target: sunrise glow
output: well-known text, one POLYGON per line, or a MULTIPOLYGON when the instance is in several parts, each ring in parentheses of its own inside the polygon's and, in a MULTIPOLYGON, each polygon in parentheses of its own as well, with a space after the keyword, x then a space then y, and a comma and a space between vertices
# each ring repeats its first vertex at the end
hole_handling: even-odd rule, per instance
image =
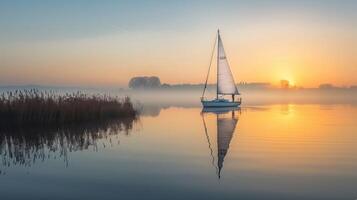
POLYGON ((357 74, 357 38, 356 13, 352 6, 335 3, 302 2, 298 1, 289 3, 264 2, 228 2, 217 6, 217 2, 200 2, 193 5, 189 2, 163 2, 144 5, 139 4, 105 3, 94 2, 79 6, 69 4, 65 4, 60 7, 41 2, 20 4, 12 1, 1 3, 0 22, 2 33, 0 37, 0 84, 13 85, 33 84, 48 85, 112 86, 126 86, 131 76, 154 75, 159 77, 163 82, 171 84, 191 83, 195 84, 204 82, 213 43, 217 28, 221 29, 222 37, 234 77, 237 82, 267 82, 278 86, 280 79, 289 80, 290 84, 305 87, 317 87, 322 83, 329 83, 339 86, 357 85, 355 74, 357 74), (67 9, 74 10, 71 19, 65 14, 67 9), (170 12, 161 12, 159 7, 167 7, 170 12), (216 12, 206 12, 215 8, 216 12), (5 19, 12 19, 11 24, 5 19), (42 15, 47 17, 37 17, 42 15))

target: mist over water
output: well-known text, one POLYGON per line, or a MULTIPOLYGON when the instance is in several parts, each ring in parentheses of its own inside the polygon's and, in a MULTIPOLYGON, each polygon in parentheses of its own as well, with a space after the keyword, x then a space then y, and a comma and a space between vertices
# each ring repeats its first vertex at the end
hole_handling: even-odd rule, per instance
MULTIPOLYGON (((344 105, 357 106, 357 90, 323 90, 315 89, 293 90, 283 90, 279 89, 265 90, 240 90, 242 101, 242 108, 251 107, 258 107, 283 104, 310 105, 344 105)), ((119 95, 127 95, 133 99, 137 104, 141 105, 144 111, 148 110, 172 107, 182 107, 184 108, 201 107, 200 99, 202 95, 202 90, 172 90, 174 91, 166 90, 129 90, 124 92, 120 92, 119 95)), ((209 99, 214 99, 216 95, 214 90, 208 90, 204 96, 209 99)), ((225 97, 230 99, 230 95, 225 97)))
MULTIPOLYGON (((200 103, 201 90, 136 90, 61 88, 42 88, 53 90, 58 93, 72 92, 79 90, 86 93, 98 93, 121 97, 130 96, 141 113, 139 121, 113 122, 105 124, 89 124, 57 129, 0 129, 0 194, 7 199, 110 199, 116 198, 131 199, 298 199, 357 199, 356 187, 357 183, 357 151, 356 147, 357 139, 357 95, 351 90, 241 90, 243 101, 242 108, 234 110, 202 110, 200 103)), ((207 98, 216 96, 214 91, 208 91, 207 98)))

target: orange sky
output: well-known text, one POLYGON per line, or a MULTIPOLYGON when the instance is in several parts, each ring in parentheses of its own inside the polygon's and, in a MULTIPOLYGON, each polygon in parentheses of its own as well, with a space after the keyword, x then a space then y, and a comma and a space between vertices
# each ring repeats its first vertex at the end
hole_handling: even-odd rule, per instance
MULTIPOLYGON (((0 20, 0 24, 5 32, 0 38, 0 85, 23 84, 101 86, 125 86, 132 76, 155 75, 160 77, 162 82, 173 84, 186 83, 203 83, 207 71, 209 59, 217 27, 221 28, 221 33, 225 48, 236 82, 269 82, 277 85, 281 79, 286 79, 299 86, 315 87, 322 83, 330 83, 340 86, 357 85, 357 34, 356 17, 353 10, 354 4, 341 6, 333 3, 304 3, 276 4, 272 2, 262 7, 259 2, 242 4, 236 9, 243 9, 239 13, 232 9, 237 5, 231 2, 233 8, 225 7, 219 8, 222 12, 214 18, 201 10, 199 5, 187 3, 182 5, 163 5, 171 9, 173 13, 163 11, 151 4, 141 7, 143 17, 133 17, 128 21, 118 21, 130 15, 127 12, 109 19, 106 7, 88 5, 88 9, 93 9, 95 19, 108 17, 107 21, 89 20, 86 12, 82 20, 80 13, 72 12, 73 22, 65 18, 61 10, 52 13, 28 14, 32 23, 21 26, 26 21, 20 17, 15 18, 10 23, 0 20), (48 21, 42 21, 41 14, 48 16, 48 21), (113 23, 105 24, 112 18, 113 23)), ((10 16, 19 11, 18 5, 8 5, 11 12, 0 14, 10 16)), ((215 3, 206 3, 206 9, 212 9, 215 3)), ((211 76, 210 82, 215 81, 211 76)))

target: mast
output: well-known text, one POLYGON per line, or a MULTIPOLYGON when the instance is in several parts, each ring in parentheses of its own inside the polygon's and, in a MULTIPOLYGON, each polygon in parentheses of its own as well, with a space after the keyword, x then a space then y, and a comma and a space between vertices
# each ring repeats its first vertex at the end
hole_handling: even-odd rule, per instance
POLYGON ((218 99, 219 95, 232 95, 232 101, 234 101, 234 95, 239 95, 239 93, 236 87, 232 72, 231 71, 229 64, 227 60, 222 41, 221 42, 220 32, 218 28, 218 30, 213 49, 212 50, 208 71, 201 98, 201 100, 203 100, 207 86, 210 70, 213 59, 215 49, 214 48, 217 48, 217 64, 216 62, 217 71, 216 69, 217 74, 216 79, 217 79, 216 84, 216 99, 218 99), (217 42, 217 47, 216 45, 217 42))
POLYGON ((216 99, 218 99, 218 86, 219 80, 218 82, 219 68, 219 49, 220 41, 220 37, 219 28, 217 31, 217 38, 218 36, 217 41, 218 39, 217 44, 217 75, 216 90, 216 99))

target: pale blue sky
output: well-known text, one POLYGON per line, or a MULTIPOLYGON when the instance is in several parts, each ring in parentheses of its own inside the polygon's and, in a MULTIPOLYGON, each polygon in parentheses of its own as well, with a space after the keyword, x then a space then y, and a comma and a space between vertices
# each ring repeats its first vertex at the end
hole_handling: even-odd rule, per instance
MULTIPOLYGON (((254 72, 246 69, 257 70, 258 63, 240 63, 234 59, 240 56, 238 51, 243 51, 242 42, 256 40, 260 44, 265 41, 258 41, 266 34, 276 39, 282 33, 286 39, 292 32, 292 37, 281 42, 296 40, 303 41, 305 36, 309 41, 326 36, 331 47, 337 45, 342 48, 344 44, 355 44, 356 40, 355 36, 357 24, 357 1, 338 1, 320 0, 298 1, 247 1, 191 1, 186 0, 178 1, 153 0, 133 1, 117 1, 65 0, 57 1, 27 0, 20 1, 16 0, 0 1, 0 80, 0 84, 64 84, 95 85, 96 81, 100 84, 108 85, 125 84, 128 78, 120 77, 116 80, 106 81, 102 80, 105 74, 101 74, 98 79, 88 72, 88 67, 91 69, 104 67, 105 70, 112 70, 117 62, 119 72, 128 76, 146 74, 152 71, 154 75, 158 75, 168 82, 199 82, 200 75, 187 77, 183 72, 195 65, 201 65, 193 72, 198 74, 204 69, 215 31, 218 27, 222 29, 225 41, 230 47, 227 51, 237 55, 232 56, 233 63, 240 65, 246 65, 243 71, 241 80, 254 81, 254 72), (75 68, 74 74, 82 74, 86 77, 78 80, 64 78, 66 73, 60 74, 62 65, 64 70, 75 68), (191 45, 192 55, 200 58, 193 63, 183 62, 186 49, 182 45, 191 45), (94 59, 95 53, 104 60, 112 60, 107 66, 105 62, 101 65, 99 60, 93 60, 93 66, 82 60, 94 59), (153 61, 161 56, 172 59, 160 64, 153 61), (54 76, 44 77, 43 73, 53 71, 59 72, 58 77, 54 76), (136 56, 148 61, 143 63, 130 61, 136 56), (154 55, 144 55, 145 51, 140 52, 140 48, 149 50, 154 55), (96 48, 96 52, 92 54, 87 53, 89 47, 96 48), (178 65, 186 70, 177 70, 178 65), (116 51, 109 57, 105 56, 111 54, 111 50, 116 51), (172 42, 171 49, 166 43, 172 42), (249 38, 250 33, 257 36, 249 38), (177 79, 173 80, 173 75, 177 75, 177 79), (140 40, 140 44, 134 43, 140 40), (173 59, 176 53, 177 59, 173 59), (235 45, 240 45, 240 49, 235 45)), ((352 77, 347 73, 330 80, 337 83, 345 76, 347 81, 340 84, 353 84, 352 77)), ((345 66, 348 72, 355 72, 355 60, 350 60, 350 66, 345 66)), ((350 52, 355 50, 352 45, 346 47, 346 51, 350 52)), ((256 79, 261 82, 265 80, 260 74, 256 79)), ((327 68, 336 69, 339 62, 335 62, 336 66, 327 68)), ((271 82, 273 78, 268 76, 266 80, 271 82)), ((307 84, 317 84, 307 80, 307 84)), ((348 57, 340 59, 351 59, 348 57)))
POLYGON ((356 26, 357 9, 357 1, 331 1, 327 0, 287 1, 252 0, 238 1, 183 0, 179 1, 155 0, 138 0, 134 1, 130 0, 125 1, 115 0, 110 1, 76 0, 47 1, 37 0, 12 0, 6 1, 0 0, 0 14, 1 40, 34 39, 46 39, 88 37, 120 31, 141 31, 145 30, 158 31, 164 30, 183 31, 187 29, 195 29, 216 27, 222 23, 223 25, 237 21, 247 20, 247 18, 262 18, 280 14, 282 17, 286 14, 295 14, 302 17, 304 14, 321 18, 332 23, 343 23, 347 26, 356 26))

